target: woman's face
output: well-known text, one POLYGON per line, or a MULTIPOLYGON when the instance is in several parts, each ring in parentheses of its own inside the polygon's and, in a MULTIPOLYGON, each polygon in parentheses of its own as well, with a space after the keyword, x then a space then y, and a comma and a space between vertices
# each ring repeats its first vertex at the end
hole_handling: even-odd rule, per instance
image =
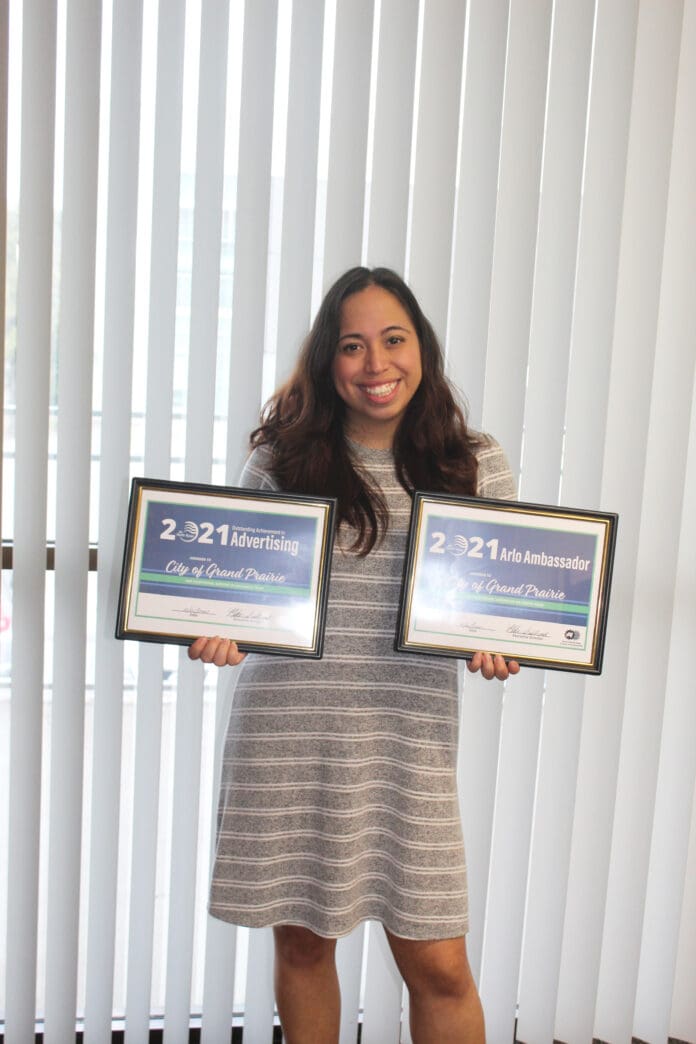
POLYGON ((333 364, 334 387, 346 406, 345 422, 347 435, 356 441, 374 448, 391 447, 396 429, 422 378, 421 347, 411 319, 397 298, 381 287, 373 285, 348 297, 342 305, 339 339, 333 364))

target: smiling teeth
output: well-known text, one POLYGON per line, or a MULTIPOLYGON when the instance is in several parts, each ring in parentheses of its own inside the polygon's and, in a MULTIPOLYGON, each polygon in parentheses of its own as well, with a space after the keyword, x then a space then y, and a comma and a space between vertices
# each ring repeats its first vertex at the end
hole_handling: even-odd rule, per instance
POLYGON ((394 381, 378 386, 367 387, 364 389, 367 394, 374 397, 385 397, 391 393, 395 388, 397 384, 397 381, 394 381))

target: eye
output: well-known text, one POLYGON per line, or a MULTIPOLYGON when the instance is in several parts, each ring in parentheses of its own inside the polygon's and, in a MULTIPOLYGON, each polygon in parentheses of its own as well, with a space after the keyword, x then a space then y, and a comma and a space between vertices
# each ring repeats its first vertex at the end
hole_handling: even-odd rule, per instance
POLYGON ((362 346, 359 342, 348 342, 339 346, 339 353, 344 354, 351 355, 356 353, 361 350, 362 346))
POLYGON ((403 336, 394 334, 388 338, 386 343, 390 346, 395 346, 404 343, 405 339, 403 336))

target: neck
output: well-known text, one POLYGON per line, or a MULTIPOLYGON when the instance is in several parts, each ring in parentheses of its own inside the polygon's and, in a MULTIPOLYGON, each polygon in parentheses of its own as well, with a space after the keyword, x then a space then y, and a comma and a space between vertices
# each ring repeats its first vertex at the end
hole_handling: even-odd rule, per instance
POLYGON ((380 425, 377 429, 362 425, 353 426, 347 425, 345 431, 346 436, 351 440, 367 448, 388 450, 386 449, 392 449, 394 440, 395 428, 388 427, 385 431, 385 427, 380 425))

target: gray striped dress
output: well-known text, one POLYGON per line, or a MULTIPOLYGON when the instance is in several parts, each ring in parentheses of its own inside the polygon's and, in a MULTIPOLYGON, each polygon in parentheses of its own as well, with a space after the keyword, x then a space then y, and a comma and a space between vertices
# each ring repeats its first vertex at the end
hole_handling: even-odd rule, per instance
MULTIPOLYGON (((340 533, 332 560, 324 652, 322 660, 249 654, 240 670, 224 749, 216 850, 209 909, 216 918, 251 927, 284 924, 302 925, 325 937, 343 936, 365 919, 381 921, 395 935, 415 939, 448 938, 464 934, 468 928, 466 871, 456 784, 458 721, 457 660, 400 653, 393 650, 411 499, 396 480, 391 451, 354 446, 357 461, 383 489, 391 520, 386 538, 365 558, 341 549, 340 533)), ((478 496, 515 497, 511 472, 498 443, 487 439, 478 454, 478 496)), ((254 451, 243 472, 242 485, 252 488, 273 489, 266 447, 254 451)))

